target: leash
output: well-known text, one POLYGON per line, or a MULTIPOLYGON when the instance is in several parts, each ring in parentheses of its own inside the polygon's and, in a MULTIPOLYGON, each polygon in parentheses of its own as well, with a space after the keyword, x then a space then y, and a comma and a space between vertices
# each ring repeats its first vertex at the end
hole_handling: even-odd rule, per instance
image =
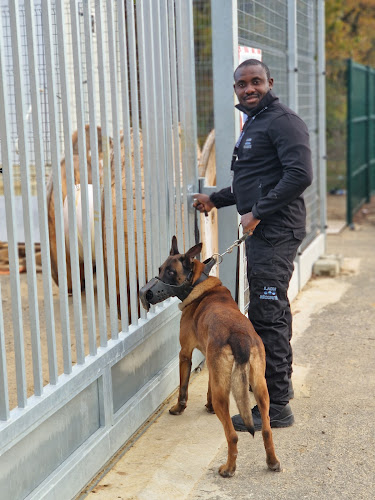
POLYGON ((235 241, 230 247, 228 247, 226 251, 225 251, 221 254, 216 253, 211 257, 217 256, 218 258, 217 264, 220 264, 223 260, 224 255, 231 253, 233 250, 235 248, 242 244, 247 238, 247 237, 252 235, 254 231, 250 230, 245 233, 244 233, 242 237, 236 240, 235 241))

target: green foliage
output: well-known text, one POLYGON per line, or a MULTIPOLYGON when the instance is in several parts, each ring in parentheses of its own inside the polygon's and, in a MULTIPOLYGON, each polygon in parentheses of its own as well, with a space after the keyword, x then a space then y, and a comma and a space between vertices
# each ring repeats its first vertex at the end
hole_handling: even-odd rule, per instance
POLYGON ((327 78, 326 92, 327 96, 327 148, 328 162, 327 167, 328 189, 335 187, 344 188, 344 182, 346 171, 346 103, 347 88, 346 73, 346 62, 349 57, 362 64, 375 66, 375 4, 375 0, 331 0, 325 2, 326 26, 326 44, 327 78))

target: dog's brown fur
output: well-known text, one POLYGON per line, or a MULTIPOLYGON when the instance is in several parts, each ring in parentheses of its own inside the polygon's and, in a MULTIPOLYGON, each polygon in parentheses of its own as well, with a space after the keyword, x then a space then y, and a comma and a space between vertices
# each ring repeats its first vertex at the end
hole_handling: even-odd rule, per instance
MULTIPOLYGON (((177 404, 170 409, 170 414, 179 415, 186 409, 188 394, 188 386, 191 368, 191 359, 194 348, 198 349, 205 355, 209 374, 209 381, 207 397, 207 411, 216 413, 223 426, 228 444, 228 461, 218 469, 222 477, 232 477, 236 468, 237 446, 238 437, 231 421, 229 410, 229 397, 231 388, 240 413, 249 432, 254 435, 249 388, 251 386, 262 417, 262 432, 266 455, 266 461, 269 468, 274 471, 280 471, 280 464, 275 453, 269 417, 269 397, 265 377, 265 351, 262 341, 255 331, 251 323, 239 310, 229 291, 218 278, 209 276, 207 280, 200 282, 180 305, 182 312, 180 327, 180 386, 177 404)), ((170 255, 160 269, 159 278, 167 283, 177 285, 183 282, 191 269, 193 269, 193 284, 200 278, 205 265, 194 258, 201 251, 202 243, 193 247, 184 255, 180 254, 177 247, 177 239, 173 237, 170 255)))

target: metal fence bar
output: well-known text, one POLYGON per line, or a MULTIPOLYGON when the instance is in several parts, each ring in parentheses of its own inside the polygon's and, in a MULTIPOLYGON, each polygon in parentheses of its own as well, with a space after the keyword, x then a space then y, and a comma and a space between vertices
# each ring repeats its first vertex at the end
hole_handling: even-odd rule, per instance
MULTIPOLYGON (((107 90, 105 50, 103 32, 104 20, 101 0, 95 0, 95 5, 97 36, 98 67, 100 94, 100 112, 102 132, 103 166, 104 213, 106 232, 106 255, 107 261, 105 270, 108 280, 107 285, 110 314, 111 337, 114 339, 118 337, 118 314, 116 292, 115 260, 114 249, 113 215, 112 204, 111 181, 111 155, 110 150, 109 135, 107 101, 107 90)), ((101 347, 107 346, 107 339, 101 335, 101 347)))
POLYGON ((317 15, 318 37, 317 41, 318 63, 318 107, 319 105, 318 116, 319 144, 319 183, 320 205, 320 231, 326 233, 327 215, 327 205, 326 198, 327 194, 326 169, 326 103, 326 96, 325 81, 326 77, 325 50, 325 0, 319 0, 317 7, 317 15))
POLYGON ((29 172, 29 158, 27 142, 27 137, 28 125, 25 119, 24 86, 24 75, 21 60, 20 30, 18 17, 19 13, 19 8, 18 1, 10 2, 10 17, 13 61, 15 90, 15 96, 18 139, 21 179, 21 186, 26 254, 28 296, 31 342, 33 365, 34 391, 35 395, 40 396, 43 391, 43 385, 41 363, 41 357, 40 334, 38 300, 36 282, 36 274, 34 242, 31 215, 31 196, 29 172))
POLYGON ((370 148, 370 153, 369 176, 368 180, 369 192, 370 197, 375 191, 375 144, 372 138, 374 137, 375 129, 375 69, 370 67, 370 84, 371 88, 370 115, 370 130, 369 132, 370 136, 370 140, 369 144, 370 148))
MULTIPOLYGON (((137 16, 136 19, 138 50, 140 90, 140 95, 142 96, 141 103, 142 136, 143 148, 144 189, 145 191, 145 216, 146 238, 147 264, 147 275, 149 280, 154 275, 152 236, 152 226, 151 215, 152 211, 151 200, 151 151, 149 146, 150 142, 150 120, 149 97, 148 88, 151 83, 147 83, 148 79, 146 55, 146 50, 144 12, 143 0, 137 0, 136 7, 137 16)), ((132 0, 128 0, 128 6, 132 0)))
POLYGON ((122 174, 121 153, 119 111, 117 73, 116 48, 113 9, 113 2, 108 0, 107 7, 108 45, 109 52, 111 97, 112 111, 113 134, 114 150, 114 169, 115 179, 116 201, 117 244, 117 252, 120 295, 121 311, 121 319, 122 331, 128 331, 128 326, 129 322, 128 317, 127 279, 125 260, 126 257, 124 234, 123 200, 122 187, 122 174))
POLYGON ((153 1, 153 13, 152 17, 153 23, 154 68, 155 70, 155 93, 158 97, 155 101, 155 110, 156 138, 158 146, 158 154, 157 161, 159 184, 158 183, 159 213, 160 218, 159 227, 159 231, 162 236, 160 239, 160 260, 159 264, 164 261, 168 254, 169 246, 168 236, 169 232, 169 221, 167 215, 167 200, 168 196, 167 189, 166 143, 166 135, 168 135, 168 131, 166 131, 165 102, 167 98, 165 84, 165 75, 163 70, 162 53, 160 23, 161 25, 160 12, 160 1, 153 1))
POLYGON ((188 105, 188 97, 185 92, 185 86, 184 77, 185 67, 187 63, 184 59, 185 51, 183 35, 184 29, 184 25, 186 20, 183 18, 181 0, 176 0, 175 4, 176 14, 176 25, 177 59, 179 62, 177 69, 178 88, 180 117, 181 143, 181 164, 183 188, 182 195, 183 216, 184 238, 184 246, 186 251, 189 247, 190 240, 189 235, 189 225, 188 214, 189 210, 188 206, 187 187, 188 184, 187 165, 188 160, 187 153, 188 144, 187 146, 186 128, 187 120, 186 116, 187 112, 186 109, 188 105))
POLYGON ((369 164, 369 147, 373 139, 368 137, 369 131, 369 97, 368 93, 369 89, 368 68, 349 59, 348 64, 347 77, 348 81, 347 122, 347 224, 352 224, 354 212, 367 200, 367 184, 369 164), (358 83, 360 86, 360 91, 364 93, 359 101, 357 87, 358 83), (354 80, 356 83, 355 87, 353 84, 354 80))
POLYGON ((58 112, 56 100, 55 65, 55 61, 53 51, 53 38, 51 16, 51 6, 49 0, 43 0, 42 7, 42 20, 45 45, 46 68, 47 74, 48 108, 50 121, 51 151, 51 159, 55 206, 56 241, 59 284, 60 315, 63 352, 64 374, 71 374, 72 368, 70 338, 69 315, 67 291, 67 282, 65 244, 64 238, 63 207, 60 164, 58 120, 58 112))
POLYGON ((367 89, 366 96, 367 123, 366 152, 367 167, 366 184, 366 202, 369 203, 371 198, 371 157, 372 143, 374 139, 372 134, 371 123, 371 116, 373 104, 374 95, 373 94, 374 90, 371 84, 371 67, 367 65, 366 70, 366 85, 367 89))
POLYGON ((50 251, 48 231, 46 191, 45 180, 45 165, 44 150, 42 140, 42 128, 39 75, 37 69, 37 47, 35 35, 34 6, 34 1, 25 2, 25 17, 28 47, 28 61, 30 76, 32 119, 34 146, 35 154, 36 186, 38 197, 38 206, 39 228, 40 235, 43 278, 45 321, 46 334, 48 350, 49 376, 49 380, 52 385, 56 385, 58 378, 57 367, 56 342, 52 289, 50 251))
POLYGON ((351 104, 352 84, 352 79, 353 63, 352 59, 348 59, 347 66, 347 133, 347 186, 346 184, 347 192, 347 223, 350 224, 352 223, 352 164, 351 160, 352 156, 352 108, 351 104))
POLYGON ((287 36, 288 44, 288 106, 296 112, 298 112, 298 69, 297 46, 297 13, 296 0, 288 0, 288 38, 287 36))
POLYGON ((99 325, 99 330, 102 344, 104 340, 102 336, 106 336, 106 311, 103 252, 102 237, 102 229, 101 206, 98 143, 96 116, 96 105, 95 101, 96 93, 94 75, 94 64, 92 56, 93 52, 92 39, 92 24, 90 0, 84 0, 83 6, 85 41, 88 91, 88 97, 90 132, 91 168, 93 191, 93 202, 94 206, 93 210, 94 224, 95 250, 96 283, 97 291, 97 302, 99 325))
POLYGON ((193 10, 192 2, 181 2, 182 12, 181 20, 185 20, 182 24, 182 47, 184 51, 180 55, 183 59, 183 78, 185 99, 187 104, 185 108, 185 117, 186 153, 186 164, 187 180, 184 191, 187 195, 187 205, 188 209, 186 216, 189 220, 189 246, 193 244, 196 236, 195 234, 194 219, 197 214, 192 205, 193 201, 192 194, 198 190, 197 138, 196 105, 195 74, 194 47, 193 10))
POLYGON ((7 119, 9 115, 8 94, 4 64, 2 23, 0 21, 0 132, 3 170, 3 181, 6 211, 5 209, 8 243, 8 254, 10 274, 10 285, 12 297, 12 319, 14 342, 14 348, 16 368, 17 398, 19 408, 26 407, 26 386, 25 367, 24 344, 22 317, 22 311, 18 263, 17 234, 15 214, 14 189, 13 180, 13 158, 10 147, 10 137, 9 124, 7 119))
MULTIPOLYGON (((57 37, 61 90, 62 114, 64 134, 65 166, 67 196, 68 212, 68 217, 69 221, 76 221, 76 205, 75 201, 76 197, 74 173, 72 134, 72 130, 70 114, 70 94, 66 66, 66 54, 65 19, 63 3, 57 1, 56 8, 57 37)), ((74 320, 74 325, 76 344, 76 352, 77 364, 84 364, 85 360, 85 354, 83 334, 83 327, 81 293, 80 270, 78 251, 78 247, 77 224, 74 222, 69 224, 69 244, 71 268, 74 320)))
MULTIPOLYGON (((123 131, 124 165, 121 167, 125 169, 125 179, 126 201, 127 246, 128 264, 129 272, 128 277, 130 296, 131 318, 131 322, 134 326, 138 324, 138 306, 139 302, 137 298, 137 272, 134 219, 133 194, 133 161, 131 153, 132 147, 129 100, 128 63, 126 36, 125 19, 124 2, 117 2, 118 12, 118 36, 121 78, 122 112, 123 131)), ((136 206, 137 212, 141 211, 141 206, 136 206)), ((138 232, 142 230, 142 226, 137 228, 138 232)))
MULTIPOLYGON (((238 62, 238 9, 237 0, 230 2, 223 0, 211 1, 212 44, 213 92, 215 139, 216 173, 216 183, 218 190, 230 185, 229 165, 234 145, 239 135, 239 120, 233 109, 234 101, 233 93, 229 90, 233 87, 233 71, 238 62)), ((225 227, 225 231, 219 230, 218 239, 219 250, 224 251, 237 237, 238 214, 233 206, 217 212, 218 227, 225 227)), ((230 290, 235 297, 236 258, 232 251, 220 267, 220 278, 230 290)))
POLYGON ((170 66, 169 41, 168 11, 167 0, 161 0, 160 5, 160 31, 161 35, 162 73, 164 76, 164 92, 165 128, 166 134, 165 139, 166 157, 165 155, 166 165, 166 171, 167 201, 168 232, 167 247, 176 231, 175 208, 175 194, 173 164, 173 147, 172 124, 171 81, 171 70, 170 66))
MULTIPOLYGON (((145 8, 142 15, 144 15, 146 60, 148 88, 148 92, 151 98, 148 102, 150 113, 149 112, 150 132, 149 137, 150 159, 150 171, 145 175, 149 175, 153 178, 160 175, 160 149, 158 141, 158 125, 156 119, 156 100, 157 98, 155 90, 156 84, 155 69, 156 59, 154 40, 154 3, 149 0, 144 1, 145 8)), ((161 235, 160 224, 159 185, 151 182, 150 186, 151 208, 153 216, 152 227, 153 257, 153 275, 157 274, 157 270, 162 260, 160 246, 160 237, 161 235)))
POLYGON ((8 420, 10 416, 9 409, 8 383, 7 376, 6 354, 4 332, 3 314, 2 305, 1 282, 0 285, 0 421, 4 421, 8 420))
MULTIPOLYGON (((134 13, 134 0, 126 0, 127 27, 129 62, 130 84, 132 119, 133 137, 134 164, 135 180, 136 205, 137 209, 136 213, 137 237, 138 274, 139 289, 146 283, 145 270, 144 233, 143 214, 142 197, 144 197, 144 184, 142 184, 142 171, 141 160, 139 116, 138 91, 137 73, 135 20, 134 13)), ((146 318, 146 310, 141 306, 141 318, 146 318)))
POLYGON ((174 228, 181 246, 183 246, 183 229, 182 206, 182 184, 180 163, 180 157, 181 153, 180 149, 179 128, 179 111, 177 77, 177 62, 176 39, 176 28, 175 15, 174 0, 168 0, 169 28, 169 40, 170 60, 171 64, 170 68, 171 74, 171 89, 172 111, 173 143, 173 152, 174 156, 173 165, 175 184, 176 223, 177 227, 174 228))
MULTIPOLYGON (((287 28, 288 36, 287 34, 288 54, 287 60, 288 68, 288 106, 297 113, 299 108, 298 77, 298 57, 297 10, 297 0, 288 0, 287 5, 287 28)), ((301 246, 300 246, 296 256, 295 261, 298 267, 300 262, 301 246)))
POLYGON ((84 260, 85 290, 88 328, 89 348, 90 355, 94 355, 97 353, 96 338, 96 327, 93 282, 93 268, 90 227, 89 212, 88 181, 85 126, 84 119, 84 103, 82 83, 83 83, 82 72, 82 60, 80 48, 80 37, 78 5, 76 0, 70 0, 73 49, 75 91, 77 114, 78 145, 79 157, 80 185, 82 212, 82 241, 84 260))

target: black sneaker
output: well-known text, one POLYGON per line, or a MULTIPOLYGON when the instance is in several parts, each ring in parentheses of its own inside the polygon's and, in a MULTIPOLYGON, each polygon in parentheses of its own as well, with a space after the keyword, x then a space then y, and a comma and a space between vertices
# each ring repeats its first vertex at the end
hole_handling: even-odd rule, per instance
MULTIPOLYGON (((270 422, 271 428, 280 428, 292 426, 294 422, 294 416, 291 409, 289 403, 285 405, 281 405, 272 403, 270 405, 270 422)), ((261 430, 262 424, 261 418, 259 410, 257 406, 252 409, 252 413, 254 425, 254 430, 257 431, 261 430)), ((244 432, 248 431, 240 415, 239 414, 232 417, 233 424, 236 431, 244 432)))

